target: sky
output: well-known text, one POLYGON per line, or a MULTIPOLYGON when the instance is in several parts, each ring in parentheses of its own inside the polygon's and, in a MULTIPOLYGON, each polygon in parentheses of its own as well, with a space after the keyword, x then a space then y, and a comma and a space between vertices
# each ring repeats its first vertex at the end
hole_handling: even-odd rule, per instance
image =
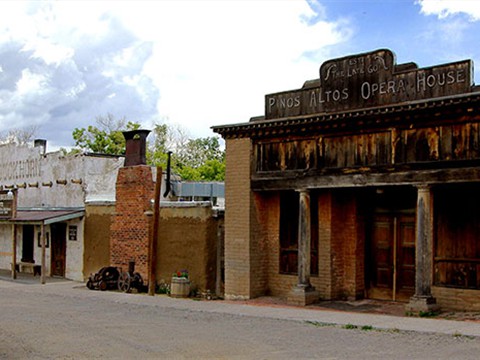
MULTIPOLYGON (((480 65, 480 0, 211 0, 175 0, 124 1, 107 0, 13 1, 1 0, 0 5, 0 134, 15 129, 36 128, 35 138, 47 138, 50 150, 74 145, 72 134, 74 129, 96 124, 96 117, 110 115, 143 124, 141 128, 152 129, 155 123, 181 127, 193 138, 215 136, 210 126, 248 122, 251 117, 264 114, 264 99, 267 94, 300 88, 306 80, 318 78, 321 64, 326 60, 384 48, 391 49, 396 55, 397 63, 413 62, 422 67, 469 59, 480 65)), ((474 71, 475 82, 480 82, 480 72, 474 71)))

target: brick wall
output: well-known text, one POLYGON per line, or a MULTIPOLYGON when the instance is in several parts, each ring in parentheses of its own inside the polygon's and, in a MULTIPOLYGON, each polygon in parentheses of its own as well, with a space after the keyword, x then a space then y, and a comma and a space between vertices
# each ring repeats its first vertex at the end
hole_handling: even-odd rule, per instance
MULTIPOLYGON (((311 276, 310 282, 319 291, 321 299, 326 300, 331 299, 358 298, 363 296, 364 288, 364 230, 357 214, 357 202, 355 193, 344 190, 336 192, 326 191, 318 191, 316 196, 312 195, 312 199, 318 199, 318 242, 319 274, 311 276)), ((254 237, 262 240, 259 250, 267 256, 260 262, 266 268, 267 280, 265 286, 265 293, 275 296, 286 297, 298 281, 297 275, 287 275, 279 273, 280 229, 280 194, 276 192, 256 194, 257 210, 261 215, 257 226, 253 228, 254 237)), ((261 272, 252 272, 256 278, 258 283, 264 284, 263 279, 259 281, 261 272)))
POLYGON ((318 223, 319 229, 319 272, 318 279, 316 279, 316 284, 312 282, 320 294, 320 298, 324 300, 328 300, 333 298, 332 278, 333 274, 332 240, 332 195, 331 191, 325 191, 318 194, 318 209, 319 219, 318 223))
POLYGON ((334 250, 332 254, 334 258, 334 275, 332 280, 335 290, 333 296, 339 298, 355 299, 363 296, 364 284, 364 228, 359 220, 357 208, 357 200, 356 193, 351 190, 335 191, 335 201, 333 205, 335 215, 332 224, 334 236, 334 250))
MULTIPOLYGON (((364 290, 364 227, 357 213, 357 202, 355 192, 322 190, 317 192, 312 198, 318 200, 318 230, 319 272, 318 276, 311 276, 311 284, 319 291, 321 299, 326 300, 330 299, 359 298, 363 296, 364 290)), ((274 296, 286 296, 297 283, 298 279, 297 275, 285 275, 279 273, 279 259, 280 199, 279 192, 261 195, 261 202, 258 206, 263 215, 262 219, 265 242, 265 252, 269 255, 266 262, 268 279, 265 291, 274 296)))
MULTIPOLYGON (((279 264, 280 196, 278 192, 252 193, 250 187, 252 145, 250 139, 228 139, 226 143, 226 173, 225 192, 226 200, 225 223, 225 297, 231 299, 245 299, 267 294, 275 296, 286 296, 298 282, 298 275, 283 275, 279 273, 279 264)), ((323 190, 317 192, 319 237, 319 276, 311 276, 311 282, 320 293, 322 299, 360 298, 363 294, 364 286, 364 231, 357 212, 356 192, 352 190, 323 190)))
POLYGON ((254 206, 250 187, 250 163, 252 148, 251 139, 227 139, 226 144, 226 168, 225 191, 225 297, 229 299, 244 299, 252 297, 251 286, 251 262, 252 258, 251 239, 251 212, 254 206))
POLYGON ((286 296, 298 282, 298 275, 288 275, 280 274, 280 202, 280 195, 277 191, 272 193, 264 194, 262 198, 263 202, 262 211, 264 215, 263 219, 265 231, 265 241, 266 247, 265 252, 267 255, 267 264, 268 268, 267 272, 268 276, 268 282, 266 286, 266 292, 273 296, 286 296))
POLYGON ((144 165, 124 167, 119 170, 116 185, 116 197, 115 214, 112 219, 110 249, 110 265, 115 266, 122 267, 124 272, 128 270, 128 263, 131 259, 135 261, 135 270, 141 274, 144 280, 148 280, 148 250, 149 228, 149 218, 145 215, 145 211, 150 210, 151 206, 150 200, 154 197, 154 186, 151 167, 144 165))
POLYGON ((251 226, 252 230, 250 248, 250 285, 251 297, 257 297, 267 293, 268 285, 268 250, 267 235, 269 230, 268 225, 269 225, 268 218, 269 207, 268 194, 255 193, 253 197, 251 212, 251 226))

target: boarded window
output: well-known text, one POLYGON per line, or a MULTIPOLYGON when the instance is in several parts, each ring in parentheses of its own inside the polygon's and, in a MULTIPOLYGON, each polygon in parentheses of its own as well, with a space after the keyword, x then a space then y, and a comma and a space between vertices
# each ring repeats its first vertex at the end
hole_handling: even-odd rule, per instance
POLYGON ((480 190, 480 186, 464 184, 460 186, 447 186, 439 188, 435 191, 436 238, 434 263, 435 267, 435 285, 461 288, 480 289, 480 190))

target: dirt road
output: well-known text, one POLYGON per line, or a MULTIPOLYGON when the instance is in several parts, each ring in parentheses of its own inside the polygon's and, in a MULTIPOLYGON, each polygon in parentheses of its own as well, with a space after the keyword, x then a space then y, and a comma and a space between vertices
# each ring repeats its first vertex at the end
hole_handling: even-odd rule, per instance
MULTIPOLYGON (((480 352, 480 339, 472 336, 433 334, 350 326, 300 320, 283 320, 261 316, 240 315, 235 313, 235 306, 230 306, 224 311, 206 311, 197 300, 173 300, 166 297, 90 291, 80 284, 61 282, 44 285, 29 285, 0 280, 0 358, 5 359, 241 359, 477 359, 480 352)), ((237 305, 238 310, 246 305, 237 305)))

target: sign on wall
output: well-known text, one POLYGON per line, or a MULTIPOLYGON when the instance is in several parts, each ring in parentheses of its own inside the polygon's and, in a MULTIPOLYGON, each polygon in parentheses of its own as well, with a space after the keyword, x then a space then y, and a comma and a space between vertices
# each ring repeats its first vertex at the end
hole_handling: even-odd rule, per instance
POLYGON ((320 67, 320 79, 307 82, 302 89, 266 95, 265 108, 265 115, 267 119, 351 110, 448 96, 470 92, 473 83, 472 76, 472 61, 468 60, 425 68, 418 68, 417 64, 411 63, 397 65, 394 53, 387 49, 382 49, 371 52, 327 61, 320 67))
POLYGON ((77 241, 77 226, 75 225, 70 225, 68 228, 68 237, 70 241, 77 241))
POLYGON ((6 190, 2 190, 4 191, 0 191, 0 219, 8 219, 12 218, 14 206, 14 195, 12 191, 6 190))

